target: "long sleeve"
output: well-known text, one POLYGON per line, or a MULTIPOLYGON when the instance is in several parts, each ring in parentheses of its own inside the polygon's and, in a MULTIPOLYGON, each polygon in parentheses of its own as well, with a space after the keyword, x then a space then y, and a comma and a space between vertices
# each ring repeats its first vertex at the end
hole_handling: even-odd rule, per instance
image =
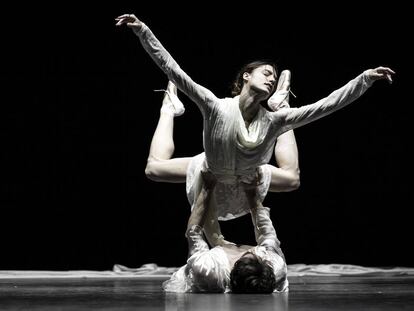
POLYGON ((189 255, 190 258, 194 253, 201 251, 199 250, 205 251, 209 250, 209 247, 203 236, 203 227, 205 223, 206 219, 211 218, 211 201, 212 193, 211 189, 207 189, 203 187, 198 195, 190 216, 188 221, 186 235, 188 241, 189 255))
POLYGON ((266 250, 275 252, 284 259, 283 253, 280 247, 280 242, 277 237, 273 224, 270 218, 270 209, 259 205, 256 209, 251 209, 251 215, 253 223, 255 230, 256 241, 258 246, 262 246, 266 248, 266 250))
POLYGON ((360 97, 373 84, 373 80, 371 80, 365 71, 342 87, 336 90, 326 97, 312 104, 303 106, 296 108, 285 108, 273 113, 274 121, 276 122, 280 121, 279 117, 281 117, 281 130, 280 134, 287 131, 307 124, 332 113, 335 111, 348 105, 360 97))
POLYGON ((193 255, 198 252, 202 252, 210 250, 209 249, 209 247, 203 236, 203 228, 197 225, 193 225, 192 227, 187 230, 186 235, 188 243, 188 258, 189 258, 193 255))
POLYGON ((203 228, 205 236, 211 247, 216 247, 214 246, 222 245, 224 242, 224 238, 221 232, 220 224, 218 222, 216 211, 216 207, 211 206, 206 217, 203 228))
POLYGON ((192 99, 198 106, 203 114, 207 108, 215 102, 216 96, 209 90, 193 81, 180 67, 147 26, 144 23, 142 27, 139 31, 134 29, 134 33, 138 36, 142 45, 146 51, 160 68, 165 73, 169 79, 175 83, 178 89, 179 89, 192 99))

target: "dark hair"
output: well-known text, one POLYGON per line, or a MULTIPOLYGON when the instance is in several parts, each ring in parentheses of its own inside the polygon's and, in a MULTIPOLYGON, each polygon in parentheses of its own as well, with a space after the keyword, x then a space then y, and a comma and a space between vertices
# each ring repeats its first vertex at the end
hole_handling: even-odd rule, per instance
POLYGON ((269 65, 273 67, 274 69, 275 74, 277 77, 277 68, 274 62, 266 60, 257 60, 259 61, 254 61, 247 64, 242 67, 238 73, 232 85, 231 93, 233 97, 240 94, 244 83, 243 79, 243 75, 245 72, 250 73, 257 68, 264 65, 269 65))
POLYGON ((272 293, 276 287, 276 279, 272 268, 255 255, 247 257, 241 257, 235 264, 230 275, 230 287, 233 293, 272 293))

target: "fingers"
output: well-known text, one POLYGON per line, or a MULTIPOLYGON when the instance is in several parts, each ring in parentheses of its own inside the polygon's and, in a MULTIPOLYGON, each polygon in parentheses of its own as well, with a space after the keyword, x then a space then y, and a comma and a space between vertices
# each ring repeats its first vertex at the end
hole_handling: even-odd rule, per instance
POLYGON ((133 14, 125 14, 121 15, 115 18, 115 20, 125 19, 129 18, 133 19, 137 19, 135 15, 133 14))
POLYGON ((120 26, 124 24, 127 24, 127 26, 133 26, 134 24, 139 22, 138 18, 133 14, 124 14, 115 18, 116 22, 117 20, 116 26, 120 26))
POLYGON ((393 82, 390 74, 386 74, 386 78, 389 83, 392 84, 392 82, 393 82))
POLYGON ((393 81, 392 78, 392 74, 395 74, 395 72, 391 69, 387 67, 378 67, 376 70, 376 71, 379 75, 379 78, 386 79, 391 85, 393 81))
POLYGON ((258 186, 259 186, 264 182, 263 179, 263 172, 259 167, 256 171, 256 173, 254 179, 249 181, 245 180, 242 180, 241 183, 245 191, 256 191, 258 186))
POLYGON ((383 73, 395 74, 395 72, 391 69, 389 67, 385 67, 379 66, 381 67, 376 68, 377 71, 383 73))
POLYGON ((392 77, 393 73, 394 74, 396 73, 391 69, 387 67, 383 67, 381 66, 374 69, 369 70, 370 72, 370 74, 369 74, 373 80, 385 79, 386 80, 391 84, 393 82, 392 77))
POLYGON ((126 18, 130 16, 130 14, 125 14, 121 15, 114 19, 122 19, 126 18))
POLYGON ((118 22, 114 25, 118 26, 122 25, 128 22, 125 18, 118 18, 114 19, 118 22))

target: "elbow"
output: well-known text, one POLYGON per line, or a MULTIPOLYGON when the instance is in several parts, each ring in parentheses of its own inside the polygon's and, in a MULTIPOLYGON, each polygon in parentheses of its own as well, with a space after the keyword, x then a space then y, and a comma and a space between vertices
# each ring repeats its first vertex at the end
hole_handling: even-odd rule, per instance
POLYGON ((145 168, 145 174, 147 178, 153 181, 158 182, 181 183, 186 182, 186 162, 177 164, 169 162, 171 160, 166 160, 148 159, 147 164, 145 168))
POLYGON ((300 172, 298 168, 297 170, 291 171, 288 178, 286 185, 286 190, 284 191, 292 191, 297 190, 300 186, 300 172))

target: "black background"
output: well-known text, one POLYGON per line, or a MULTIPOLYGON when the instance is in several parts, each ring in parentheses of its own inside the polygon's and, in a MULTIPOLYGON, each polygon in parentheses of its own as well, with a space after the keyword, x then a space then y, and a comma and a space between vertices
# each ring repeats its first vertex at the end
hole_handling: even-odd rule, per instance
MULTIPOLYGON (((404 13, 409 11, 393 2, 392 6, 371 5, 363 12, 359 5, 344 1, 323 7, 299 4, 236 3, 234 7, 224 9, 221 5, 197 3, 186 5, 151 3, 144 5, 137 1, 114 5, 60 3, 52 6, 16 4, 2 13, 1 38, 2 42, 0 124, 1 129, 0 196, 0 269, 111 269, 115 262, 133 267, 150 262, 165 266, 178 266, 184 264, 187 252, 184 233, 189 213, 184 184, 162 184, 148 180, 144 173, 149 146, 158 118, 162 95, 151 90, 166 87, 167 79, 141 47, 137 37, 126 27, 114 27, 114 17, 124 13, 134 13, 149 26, 186 72, 195 80, 221 97, 229 96, 229 87, 238 69, 247 61, 269 57, 278 63, 280 70, 287 68, 292 71, 292 89, 298 98, 290 100, 292 106, 309 104, 327 95, 366 69, 382 65, 392 67, 396 72, 394 85, 380 80, 356 102, 340 111, 295 131, 300 154, 301 188, 295 192, 278 194, 270 193, 264 202, 272 209, 271 215, 289 263, 342 263, 372 266, 413 266, 411 210, 413 206, 412 171, 412 70, 409 47, 411 18, 404 13)), ((176 156, 192 156, 202 151, 202 119, 198 109, 181 93, 187 112, 175 122, 176 156)), ((225 237, 238 243, 253 244, 254 238, 249 216, 222 224, 225 237)))

